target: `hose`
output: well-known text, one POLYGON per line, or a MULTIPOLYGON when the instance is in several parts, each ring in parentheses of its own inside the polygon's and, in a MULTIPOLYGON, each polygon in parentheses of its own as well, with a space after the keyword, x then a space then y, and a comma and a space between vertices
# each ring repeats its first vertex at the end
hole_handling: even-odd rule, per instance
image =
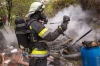
POLYGON ((79 51, 78 53, 66 55, 61 56, 63 57, 70 58, 81 57, 79 56, 81 55, 79 51))

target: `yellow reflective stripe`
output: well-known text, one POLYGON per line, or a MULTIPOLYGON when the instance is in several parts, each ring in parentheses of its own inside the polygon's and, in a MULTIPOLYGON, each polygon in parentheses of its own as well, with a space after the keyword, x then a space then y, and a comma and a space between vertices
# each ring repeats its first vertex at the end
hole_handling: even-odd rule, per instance
POLYGON ((57 26, 62 30, 63 31, 61 26, 57 26))
POLYGON ((43 33, 44 35, 47 30, 48 32, 48 28, 44 28, 38 35, 38 36, 42 37, 43 35, 43 33))
POLYGON ((31 54, 34 54, 32 55, 36 54, 39 55, 37 54, 42 55, 48 54, 48 51, 47 50, 41 51, 40 51, 35 48, 32 52, 31 54))
POLYGON ((32 29, 32 26, 29 26, 30 30, 32 29))

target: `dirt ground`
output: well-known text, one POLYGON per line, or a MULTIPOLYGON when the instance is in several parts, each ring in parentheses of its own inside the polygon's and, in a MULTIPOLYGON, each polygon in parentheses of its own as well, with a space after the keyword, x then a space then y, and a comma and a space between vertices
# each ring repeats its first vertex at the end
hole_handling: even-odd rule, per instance
POLYGON ((81 60, 76 60, 78 61, 72 60, 68 60, 69 65, 68 63, 67 66, 82 66, 82 64, 81 60))

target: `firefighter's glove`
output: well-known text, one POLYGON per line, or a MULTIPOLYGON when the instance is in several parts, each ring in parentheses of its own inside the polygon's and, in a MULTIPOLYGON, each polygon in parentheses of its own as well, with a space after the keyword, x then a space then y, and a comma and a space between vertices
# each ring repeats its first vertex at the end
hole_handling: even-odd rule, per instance
POLYGON ((63 17, 63 23, 67 22, 67 24, 70 20, 70 17, 65 15, 63 17))
POLYGON ((58 31, 60 34, 64 34, 63 33, 67 28, 67 22, 64 23, 63 23, 59 26, 58 27, 58 31))

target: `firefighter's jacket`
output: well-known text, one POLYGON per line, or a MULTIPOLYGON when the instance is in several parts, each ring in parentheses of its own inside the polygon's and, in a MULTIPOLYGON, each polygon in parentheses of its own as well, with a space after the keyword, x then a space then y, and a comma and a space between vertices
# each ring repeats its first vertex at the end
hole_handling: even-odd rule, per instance
POLYGON ((33 16, 32 18, 27 21, 30 22, 28 28, 29 26, 30 31, 30 35, 31 43, 30 48, 31 46, 31 51, 30 55, 36 57, 34 56, 38 57, 42 57, 48 54, 48 47, 46 43, 45 42, 41 42, 45 40, 46 41, 52 41, 56 39, 60 34, 58 31, 58 27, 54 32, 50 32, 50 31, 47 27, 43 26, 45 25, 43 24, 40 22, 39 22, 37 17, 33 16))

